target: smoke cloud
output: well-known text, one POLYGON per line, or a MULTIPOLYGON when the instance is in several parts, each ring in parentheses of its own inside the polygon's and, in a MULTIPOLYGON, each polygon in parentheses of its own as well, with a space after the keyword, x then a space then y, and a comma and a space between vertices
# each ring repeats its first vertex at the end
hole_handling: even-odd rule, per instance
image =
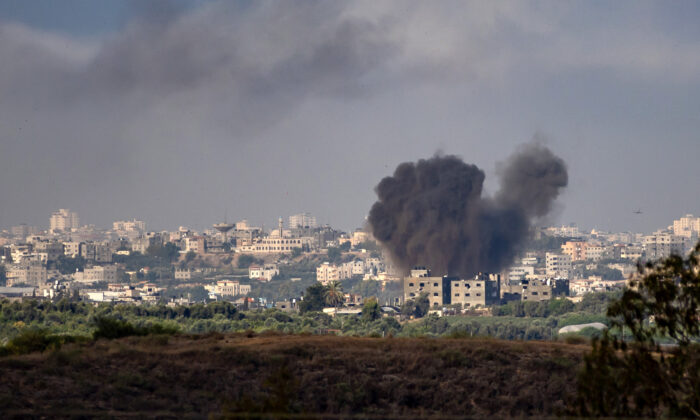
POLYGON ((556 198, 569 181, 565 162, 543 145, 533 143, 522 147, 499 169, 500 189, 493 197, 481 196, 485 173, 474 165, 468 164, 455 156, 437 156, 414 163, 410 162, 400 164, 392 176, 383 178, 376 188, 378 200, 371 208, 368 221, 374 235, 390 254, 394 263, 405 273, 414 265, 428 266, 437 274, 471 276, 478 272, 497 272, 510 264, 526 238, 533 222, 549 213, 556 198))

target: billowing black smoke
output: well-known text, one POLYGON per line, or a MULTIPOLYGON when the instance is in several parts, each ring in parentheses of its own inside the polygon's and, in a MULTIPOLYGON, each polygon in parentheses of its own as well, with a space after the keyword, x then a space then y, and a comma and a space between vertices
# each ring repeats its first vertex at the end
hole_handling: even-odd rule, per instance
POLYGON ((478 167, 465 163, 457 156, 437 156, 414 163, 401 163, 392 176, 382 179, 376 188, 378 200, 371 209, 368 221, 374 236, 390 253, 393 261, 404 273, 416 264, 430 267, 435 274, 470 276, 478 272, 497 272, 510 264, 529 233, 531 223, 549 212, 555 199, 568 182, 566 163, 541 144, 527 144, 511 157, 500 170, 501 187, 494 197, 481 197, 485 174, 478 167))

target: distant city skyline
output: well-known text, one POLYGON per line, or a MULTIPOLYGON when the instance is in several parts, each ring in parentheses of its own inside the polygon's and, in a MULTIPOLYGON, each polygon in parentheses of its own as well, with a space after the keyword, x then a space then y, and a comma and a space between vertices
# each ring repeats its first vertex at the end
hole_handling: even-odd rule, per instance
POLYGON ((7 1, 0 4, 0 226, 47 225, 51 212, 67 207, 80 214, 83 223, 108 226, 112 221, 138 217, 156 231, 186 224, 201 228, 228 218, 275 225, 277 218, 308 210, 321 223, 348 229, 360 226, 376 198, 373 188, 400 163, 430 157, 437 153, 457 155, 486 171, 485 190, 495 191, 499 166, 519 145, 537 138, 567 162, 570 180, 547 224, 577 223, 581 228, 650 233, 687 213, 699 214, 700 134, 700 2, 659 2, 417 2, 118 1, 7 1))

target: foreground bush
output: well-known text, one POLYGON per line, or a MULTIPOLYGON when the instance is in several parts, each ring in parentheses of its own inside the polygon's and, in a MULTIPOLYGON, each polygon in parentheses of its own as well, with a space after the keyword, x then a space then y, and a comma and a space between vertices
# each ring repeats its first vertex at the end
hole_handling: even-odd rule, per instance
POLYGON ((640 278, 634 279, 619 300, 612 303, 608 310, 608 315, 615 330, 632 335, 630 342, 606 329, 600 340, 594 338, 592 352, 586 356, 584 369, 579 378, 579 391, 576 414, 586 416, 661 417, 700 417, 700 286, 700 242, 688 257, 672 256, 663 261, 640 268, 640 278), (672 346, 664 348, 660 344, 665 342, 672 346))
POLYGON ((0 356, 15 355, 19 355, 37 352, 42 352, 48 350, 56 350, 66 343, 80 341, 79 337, 49 334, 46 330, 40 329, 26 329, 12 339, 4 346, 0 348, 0 356))
POLYGON ((113 339, 131 336, 142 336, 156 334, 174 334, 180 331, 176 326, 168 326, 160 324, 156 324, 141 327, 133 325, 127 321, 117 319, 108 317, 97 317, 94 322, 97 328, 93 333, 93 338, 96 340, 102 338, 109 339, 113 339))

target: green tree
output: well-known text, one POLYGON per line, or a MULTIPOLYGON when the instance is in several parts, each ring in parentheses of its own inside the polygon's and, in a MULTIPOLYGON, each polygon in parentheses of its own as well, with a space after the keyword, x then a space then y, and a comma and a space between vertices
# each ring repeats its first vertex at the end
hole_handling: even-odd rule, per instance
POLYGON ((327 255, 330 262, 333 263, 339 262, 342 258, 342 252, 340 248, 333 247, 329 247, 327 250, 327 255))
POLYGON ((381 318, 381 313, 380 308, 376 298, 372 297, 365 300, 362 311, 362 319, 366 321, 371 321, 381 318))
POLYGON ((700 242, 688 257, 672 256, 657 263, 651 263, 639 268, 639 276, 632 280, 619 299, 613 301, 608 308, 608 316, 613 327, 605 332, 600 340, 594 340, 591 353, 586 356, 584 368, 579 379, 576 412, 582 416, 669 417, 700 417, 700 350, 698 342, 700 335, 700 242), (665 341, 675 345, 662 350, 661 344, 665 341), (631 340, 624 340, 629 335, 631 340))
POLYGON ((179 248, 174 244, 169 242, 164 245, 162 244, 154 244, 149 246, 146 250, 146 254, 149 256, 161 259, 163 261, 169 263, 178 258, 179 254, 179 248))
POLYGON ((86 263, 86 260, 82 257, 79 256, 74 258, 68 257, 64 255, 60 255, 55 262, 55 266, 58 271, 62 274, 70 274, 75 272, 79 270, 83 270, 86 263))
POLYGON ((324 308, 325 304, 325 293, 326 289, 321 283, 317 283, 313 285, 308 287, 305 292, 302 300, 299 305, 300 313, 304 313, 314 311, 320 311, 324 308))
POLYGON ((427 293, 422 293, 414 299, 405 302, 401 309, 401 314, 408 316, 413 316, 417 318, 421 318, 427 314, 430 307, 429 299, 427 293))
POLYGON ((343 291, 342 286, 339 281, 331 281, 325 288, 325 303, 332 307, 336 307, 341 306, 344 300, 344 295, 343 291))
POLYGON ((237 267, 243 269, 243 268, 247 268, 251 265, 256 264, 260 264, 262 261, 249 254, 241 254, 238 258, 237 263, 237 267))

